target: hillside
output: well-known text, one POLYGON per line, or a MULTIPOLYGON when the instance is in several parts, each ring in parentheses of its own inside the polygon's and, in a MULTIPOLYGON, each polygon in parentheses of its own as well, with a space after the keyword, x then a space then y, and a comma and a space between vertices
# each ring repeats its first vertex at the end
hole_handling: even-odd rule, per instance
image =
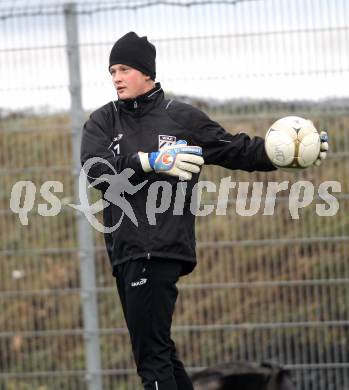
MULTIPOLYGON (((295 114, 311 118, 319 129, 328 128, 331 139, 331 152, 325 164, 319 168, 311 168, 296 175, 278 171, 270 173, 249 173, 208 166, 204 168, 201 179, 219 183, 221 178, 229 176, 233 182, 265 182, 264 197, 268 180, 273 182, 308 180, 312 182, 316 192, 323 181, 340 181, 341 193, 335 194, 341 207, 335 217, 319 217, 316 212, 316 204, 325 204, 319 197, 300 212, 300 220, 294 220, 290 217, 287 190, 279 195, 274 216, 263 216, 264 199, 258 213, 252 217, 241 217, 236 210, 236 191, 232 189, 227 216, 197 217, 198 265, 195 272, 180 282, 181 291, 174 320, 174 334, 180 353, 188 367, 201 367, 233 359, 263 360, 273 359, 289 365, 305 365, 303 370, 294 370, 301 390, 329 389, 344 390, 345 366, 342 376, 330 368, 325 375, 319 370, 306 369, 306 365, 349 362, 348 300, 349 220, 349 113, 344 101, 340 104, 261 103, 237 106, 213 105, 206 102, 196 102, 202 108, 204 104, 228 131, 244 131, 252 135, 263 135, 274 120, 282 116, 295 114)), ((83 324, 77 244, 76 215, 71 208, 65 206, 57 216, 43 218, 37 214, 37 205, 43 202, 39 189, 46 180, 62 181, 64 190, 58 197, 65 205, 73 201, 72 149, 68 115, 60 113, 49 116, 26 113, 4 113, 0 122, 0 210, 2 216, 0 224, 0 250, 2 254, 0 266, 0 389, 11 390, 86 389, 83 370, 85 366, 83 324), (28 214, 29 226, 21 226, 18 216, 8 208, 12 186, 19 180, 33 181, 37 189, 33 210, 28 214)), ((138 380, 130 369, 134 369, 125 326, 106 255, 102 235, 94 231, 102 357, 104 389, 137 389, 138 380)), ((206 194, 205 201, 213 205, 218 194, 206 194)), ((100 196, 96 190, 92 195, 96 199, 100 196)))

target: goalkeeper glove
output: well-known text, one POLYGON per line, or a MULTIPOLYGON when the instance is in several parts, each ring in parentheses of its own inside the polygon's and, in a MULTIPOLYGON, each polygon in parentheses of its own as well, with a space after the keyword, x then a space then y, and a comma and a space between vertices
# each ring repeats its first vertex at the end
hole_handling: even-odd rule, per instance
POLYGON ((327 152, 329 148, 328 139, 328 135, 326 131, 321 131, 320 136, 320 152, 318 157, 314 164, 314 165, 319 166, 322 162, 327 156, 327 152))
POLYGON ((140 152, 138 153, 142 167, 145 173, 153 170, 158 173, 162 173, 180 178, 182 180, 190 180, 192 177, 192 173, 199 173, 201 165, 203 165, 204 161, 202 157, 202 151, 201 147, 195 146, 188 146, 186 141, 180 140, 175 144, 170 146, 166 146, 162 148, 157 152, 147 153, 140 152))

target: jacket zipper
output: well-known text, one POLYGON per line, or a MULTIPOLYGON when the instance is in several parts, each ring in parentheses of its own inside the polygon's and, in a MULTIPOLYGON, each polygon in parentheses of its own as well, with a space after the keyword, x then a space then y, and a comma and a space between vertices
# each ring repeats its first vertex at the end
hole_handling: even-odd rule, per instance
MULTIPOLYGON (((134 106, 135 111, 138 107, 138 104, 136 100, 135 100, 133 104, 134 106)), ((151 256, 150 252, 147 252, 146 259, 149 260, 150 260, 151 256)), ((150 233, 148 233, 148 242, 150 242, 150 233)), ((142 130, 141 128, 140 126, 140 130, 142 130)), ((148 248, 150 247, 146 248, 149 250, 148 248)))

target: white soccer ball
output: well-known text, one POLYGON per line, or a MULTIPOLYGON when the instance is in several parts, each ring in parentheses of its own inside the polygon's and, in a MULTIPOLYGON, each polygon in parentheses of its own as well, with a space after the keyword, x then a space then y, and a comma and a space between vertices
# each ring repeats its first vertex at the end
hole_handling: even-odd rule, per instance
POLYGON ((318 158, 320 151, 320 136, 312 121, 296 116, 288 116, 280 119, 273 123, 266 134, 265 141, 265 147, 267 155, 274 165, 281 168, 288 168, 285 170, 303 169, 312 165, 318 158))

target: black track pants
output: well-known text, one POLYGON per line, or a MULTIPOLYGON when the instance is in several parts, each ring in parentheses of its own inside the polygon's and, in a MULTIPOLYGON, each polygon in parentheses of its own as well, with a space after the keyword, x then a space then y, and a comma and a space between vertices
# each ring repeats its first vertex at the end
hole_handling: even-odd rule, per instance
POLYGON ((180 275, 182 265, 180 261, 152 258, 133 260, 117 266, 116 273, 116 282, 126 321, 129 331, 138 374, 141 378, 145 390, 193 390, 193 386, 181 362, 177 356, 174 342, 171 338, 171 330, 172 317, 178 293, 176 285, 180 275))

